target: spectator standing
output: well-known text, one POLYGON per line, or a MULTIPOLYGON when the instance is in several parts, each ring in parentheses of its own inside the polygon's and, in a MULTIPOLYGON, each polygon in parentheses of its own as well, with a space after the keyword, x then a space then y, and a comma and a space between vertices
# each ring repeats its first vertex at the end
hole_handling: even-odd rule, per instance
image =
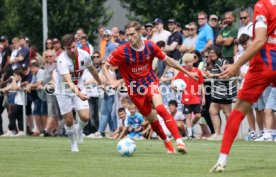
POLYGON ((225 21, 226 26, 220 32, 220 33, 216 39, 216 44, 220 46, 221 46, 222 56, 223 58, 227 60, 229 64, 232 64, 234 61, 233 56, 234 58, 234 41, 237 37, 238 33, 238 29, 234 24, 234 16, 232 12, 226 12, 224 16, 225 18, 224 23, 225 21))
POLYGON ((146 34, 147 32, 146 39, 148 40, 152 40, 152 38, 154 34, 153 29, 152 31, 153 25, 152 23, 147 23, 146 25, 145 23, 146 34))
POLYGON ((203 11, 202 11, 198 13, 198 23, 200 27, 199 30, 197 37, 195 48, 195 50, 200 51, 198 52, 203 52, 207 49, 211 47, 213 47, 212 46, 214 42, 214 33, 212 29, 207 22, 207 14, 203 11))
POLYGON ((106 42, 105 52, 105 56, 104 59, 106 59, 108 55, 116 49, 116 45, 115 44, 112 40, 112 34, 110 30, 106 29, 104 32, 104 38, 106 42))
POLYGON ((183 42, 183 43, 179 49, 180 52, 183 53, 187 53, 185 52, 192 53, 190 52, 194 51, 197 38, 197 27, 196 23, 193 22, 189 23, 189 24, 187 29, 189 33, 189 36, 185 37, 184 41, 183 42))
POLYGON ((167 44, 165 48, 165 52, 166 52, 168 56, 178 61, 179 60, 181 59, 181 54, 179 50, 179 47, 182 45, 183 41, 181 33, 177 30, 177 27, 175 19, 169 19, 168 22, 168 28, 171 33, 171 35, 169 36, 167 44))
POLYGON ((164 41, 167 46, 168 40, 168 39, 171 34, 170 32, 164 29, 164 24, 162 19, 160 18, 156 18, 154 21, 154 27, 156 28, 157 32, 153 34, 153 36, 151 40, 155 43, 157 43, 159 41, 164 41))
POLYGON ((104 37, 104 33, 105 29, 104 26, 100 25, 98 28, 98 33, 99 43, 99 47, 100 57, 103 58, 104 58, 105 54, 106 41, 104 37))
POLYGON ((217 15, 213 14, 211 15, 210 15, 208 24, 209 24, 212 29, 213 29, 214 35, 214 39, 215 39, 217 38, 219 34, 221 29, 218 24, 218 19, 217 15))

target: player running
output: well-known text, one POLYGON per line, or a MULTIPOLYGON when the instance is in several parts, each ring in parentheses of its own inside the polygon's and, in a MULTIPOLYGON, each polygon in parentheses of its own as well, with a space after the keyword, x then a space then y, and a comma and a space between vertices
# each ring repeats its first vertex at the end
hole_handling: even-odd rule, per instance
POLYGON ((260 0, 255 4, 254 11, 254 18, 253 37, 254 39, 252 43, 245 51, 238 61, 234 64, 227 66, 225 71, 220 76, 220 78, 228 78, 234 76, 239 71, 240 67, 252 58, 250 62, 250 67, 245 77, 245 81, 241 89, 238 94, 238 98, 233 111, 231 113, 227 121, 221 147, 220 154, 218 161, 210 171, 211 172, 222 172, 226 169, 227 158, 234 140, 237 134, 240 124, 244 117, 250 109, 252 104, 257 101, 257 100, 267 86, 273 83, 276 87, 276 12, 276 0, 260 0))
POLYGON ((58 103, 60 108, 61 114, 64 118, 65 122, 65 129, 71 143, 71 152, 78 152, 78 145, 76 144, 81 144, 83 141, 82 132, 83 128, 87 125, 89 118, 89 108, 88 101, 89 97, 85 93, 82 79, 83 71, 87 68, 96 80, 100 86, 101 85, 101 81, 98 74, 96 69, 92 64, 91 58, 87 52, 77 48, 77 44, 72 34, 66 34, 62 39, 62 43, 64 47, 65 51, 58 57, 57 62, 57 69, 58 73, 57 78, 56 95, 58 103), (72 113, 73 107, 78 112, 80 119, 77 124, 74 125, 74 121, 72 113))
POLYGON ((164 120, 166 125, 176 141, 178 152, 186 153, 187 151, 186 147, 182 140, 175 121, 171 115, 163 105, 162 98, 159 92, 159 82, 158 78, 154 73, 152 69, 152 62, 155 56, 163 61, 169 66, 179 70, 194 78, 198 77, 182 68, 178 62, 162 53, 161 49, 151 41, 141 40, 139 32, 142 25, 135 21, 131 21, 125 26, 126 34, 130 42, 128 42, 121 46, 120 46, 112 53, 107 57, 106 62, 103 67, 104 74, 113 86, 117 87, 121 84, 112 78, 108 71, 109 66, 118 66, 120 72, 128 88, 129 95, 141 114, 150 122, 152 128, 159 136, 163 140, 168 153, 175 153, 175 149, 160 125, 153 107, 155 108, 157 112, 164 120))

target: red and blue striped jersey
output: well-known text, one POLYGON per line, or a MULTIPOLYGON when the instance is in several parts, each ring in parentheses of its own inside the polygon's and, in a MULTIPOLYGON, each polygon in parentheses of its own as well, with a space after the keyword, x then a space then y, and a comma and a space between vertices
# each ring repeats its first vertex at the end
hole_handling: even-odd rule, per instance
POLYGON ((259 26, 260 23, 262 27, 267 27, 267 40, 265 44, 262 48, 253 58, 250 62, 250 70, 253 71, 265 71, 263 70, 269 71, 276 70, 276 0, 260 0, 255 4, 254 11, 254 16, 253 20, 254 24, 253 33, 253 39, 255 36, 255 28, 259 26))
POLYGON ((131 47, 130 43, 128 42, 120 46, 113 52, 108 56, 106 62, 110 65, 114 66, 118 66, 120 72, 128 88, 129 91, 131 86, 135 94, 137 92, 137 88, 140 86, 147 88, 152 82, 159 81, 157 76, 155 74, 152 69, 152 63, 154 58, 156 57, 161 60, 164 60, 166 56, 156 44, 151 41, 145 40, 143 49, 139 51, 131 47))

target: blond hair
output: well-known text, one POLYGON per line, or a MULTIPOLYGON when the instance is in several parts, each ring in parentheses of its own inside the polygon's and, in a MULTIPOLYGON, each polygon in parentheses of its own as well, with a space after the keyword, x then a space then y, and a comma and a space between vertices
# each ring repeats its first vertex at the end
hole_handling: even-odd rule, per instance
POLYGON ((190 62, 195 60, 195 54, 191 53, 185 53, 183 57, 182 58, 182 63, 190 62))

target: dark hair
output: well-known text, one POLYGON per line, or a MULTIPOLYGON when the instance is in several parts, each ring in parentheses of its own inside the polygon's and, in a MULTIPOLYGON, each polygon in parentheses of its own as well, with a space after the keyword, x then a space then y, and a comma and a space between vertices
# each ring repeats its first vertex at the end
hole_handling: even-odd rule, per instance
POLYGON ((82 40, 83 40, 83 39, 87 41, 88 39, 88 37, 87 36, 83 36, 79 39, 82 40))
POLYGON ((199 63, 203 61, 202 59, 202 55, 201 54, 198 50, 194 50, 193 53, 198 57, 198 61, 192 65, 195 67, 198 67, 199 63))
POLYGON ((18 75, 22 77, 22 70, 20 68, 16 68, 13 72, 13 74, 14 74, 18 75))
POLYGON ((170 100, 168 104, 171 105, 175 105, 173 106, 178 107, 178 104, 176 100, 170 100))
POLYGON ((247 34, 243 33, 240 37, 238 43, 239 41, 239 44, 243 45, 247 43, 247 42, 250 38, 251 37, 247 34))
POLYGON ((122 107, 118 109, 118 113, 123 112, 127 112, 124 110, 126 109, 122 107))
POLYGON ((165 45, 166 45, 164 41, 159 41, 155 44, 160 48, 165 47, 165 45))
POLYGON ((19 35, 19 40, 22 39, 26 40, 26 37, 22 35, 20 37, 19 35))
POLYGON ((141 29, 141 25, 136 21, 132 21, 128 22, 125 26, 125 30, 130 29, 128 28, 134 27, 136 31, 139 31, 141 29))
POLYGON ((221 58, 222 54, 221 56, 221 49, 219 47, 215 46, 213 46, 210 50, 210 51, 213 50, 218 57, 219 58, 221 58))
POLYGON ((63 36, 62 39, 62 45, 65 46, 70 46, 74 41, 75 43, 75 39, 73 34, 67 34, 63 36))

